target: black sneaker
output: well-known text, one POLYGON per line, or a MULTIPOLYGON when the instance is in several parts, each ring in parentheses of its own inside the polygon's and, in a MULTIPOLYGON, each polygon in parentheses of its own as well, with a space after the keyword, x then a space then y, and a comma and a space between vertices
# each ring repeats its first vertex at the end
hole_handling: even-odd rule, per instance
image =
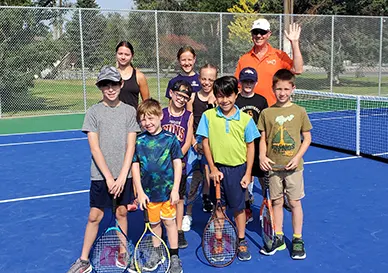
POLYGON ((178 248, 182 249, 188 247, 188 243, 186 239, 185 238, 184 232, 182 230, 178 230, 178 248))
POLYGON ((293 238, 292 243, 292 251, 291 255, 292 259, 301 260, 306 258, 306 254, 304 246, 304 242, 302 238, 293 238))
POLYGON ((280 236, 276 235, 274 244, 272 248, 273 249, 268 249, 266 245, 265 245, 260 249, 260 253, 269 256, 273 255, 278 251, 280 251, 286 249, 286 245, 285 243, 284 236, 280 236))
POLYGON ((203 211, 209 213, 211 213, 213 210, 213 204, 212 202, 207 195, 204 195, 203 198, 203 211))

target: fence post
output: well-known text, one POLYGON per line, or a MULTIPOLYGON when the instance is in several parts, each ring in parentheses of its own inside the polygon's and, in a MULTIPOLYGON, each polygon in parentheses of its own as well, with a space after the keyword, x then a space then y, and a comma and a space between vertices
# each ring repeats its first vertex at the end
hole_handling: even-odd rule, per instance
POLYGON ((379 54, 379 73, 378 80, 379 78, 378 87, 378 95, 381 96, 381 92, 382 76, 382 60, 383 54, 382 56, 383 46, 383 21, 384 23, 383 17, 380 17, 380 37, 379 54))
POLYGON ((159 102, 161 100, 160 85, 160 69, 159 52, 159 45, 158 28, 158 18, 156 9, 154 13, 155 21, 155 31, 156 49, 156 55, 157 73, 157 84, 158 98, 159 102))
POLYGON ((356 155, 360 156, 360 140, 361 122, 360 118, 361 116, 361 107, 360 103, 361 101, 360 96, 357 96, 356 114, 356 155))
POLYGON ((220 13, 220 70, 221 78, 223 75, 223 22, 222 13, 220 13))
POLYGON ((85 70, 84 55, 83 40, 82 21, 82 13, 81 9, 78 9, 79 13, 80 37, 80 41, 81 59, 82 73, 83 91, 84 107, 84 111, 86 114, 87 108, 87 98, 86 87, 85 70))
POLYGON ((283 50, 283 42, 282 44, 283 38, 283 27, 282 20, 283 16, 281 13, 279 16, 279 49, 283 50))
POLYGON ((333 86, 334 68, 334 15, 332 15, 331 33, 331 55, 330 76, 330 92, 333 92, 333 86))

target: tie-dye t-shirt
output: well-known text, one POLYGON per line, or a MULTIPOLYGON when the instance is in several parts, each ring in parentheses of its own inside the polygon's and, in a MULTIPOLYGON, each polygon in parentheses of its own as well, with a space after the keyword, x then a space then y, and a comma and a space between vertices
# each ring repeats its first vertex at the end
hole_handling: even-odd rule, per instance
POLYGON ((139 162, 140 166, 141 180, 142 186, 146 194, 149 198, 151 202, 163 202, 169 200, 172 187, 174 183, 174 177, 173 160, 183 158, 183 156, 179 142, 174 133, 163 130, 158 135, 152 135, 147 132, 144 132, 137 137, 136 146, 136 150, 133 158, 133 162, 139 162))

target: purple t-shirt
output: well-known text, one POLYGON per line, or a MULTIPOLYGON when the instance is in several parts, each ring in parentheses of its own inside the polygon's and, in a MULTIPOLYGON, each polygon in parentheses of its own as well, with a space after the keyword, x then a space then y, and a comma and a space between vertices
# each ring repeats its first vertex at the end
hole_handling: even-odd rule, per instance
POLYGON ((193 92, 197 92, 200 91, 201 87, 199 79, 199 74, 196 73, 192 76, 188 76, 179 74, 175 77, 169 81, 166 91, 165 97, 169 99, 171 98, 169 94, 169 90, 172 89, 173 85, 179 80, 184 80, 188 82, 191 86, 193 90, 193 92))
MULTIPOLYGON (((176 135, 181 147, 185 144, 188 128, 188 123, 190 118, 191 112, 185 109, 183 113, 179 116, 175 116, 171 115, 168 109, 168 107, 167 107, 163 109, 163 118, 161 122, 162 127, 163 129, 172 133, 176 135)), ((187 157, 187 152, 182 160, 182 164, 184 162, 183 173, 186 173, 187 157)))

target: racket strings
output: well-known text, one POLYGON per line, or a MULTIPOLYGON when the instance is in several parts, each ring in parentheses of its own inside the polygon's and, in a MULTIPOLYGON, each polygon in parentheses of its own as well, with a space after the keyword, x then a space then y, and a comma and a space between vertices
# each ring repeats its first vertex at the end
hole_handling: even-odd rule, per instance
POLYGON ((263 239, 267 249, 270 250, 272 250, 275 239, 275 233, 273 225, 271 214, 269 208, 266 206, 265 205, 263 209, 262 220, 262 229, 263 239))
POLYGON ((144 236, 138 245, 135 250, 135 261, 137 269, 143 272, 167 272, 169 268, 169 255, 168 250, 164 244, 162 243, 160 239, 150 234, 144 236))
POLYGON ((237 247, 237 237, 235 229, 233 224, 228 219, 222 218, 213 218, 207 225, 204 231, 202 244, 203 244, 204 255, 211 264, 217 266, 223 266, 228 264, 233 261, 236 255, 237 247))
POLYGON ((129 262, 133 254, 134 247, 132 243, 127 241, 122 233, 115 229, 107 232, 102 235, 96 242, 91 252, 90 259, 92 265, 96 273, 120 273, 125 272, 129 262))

